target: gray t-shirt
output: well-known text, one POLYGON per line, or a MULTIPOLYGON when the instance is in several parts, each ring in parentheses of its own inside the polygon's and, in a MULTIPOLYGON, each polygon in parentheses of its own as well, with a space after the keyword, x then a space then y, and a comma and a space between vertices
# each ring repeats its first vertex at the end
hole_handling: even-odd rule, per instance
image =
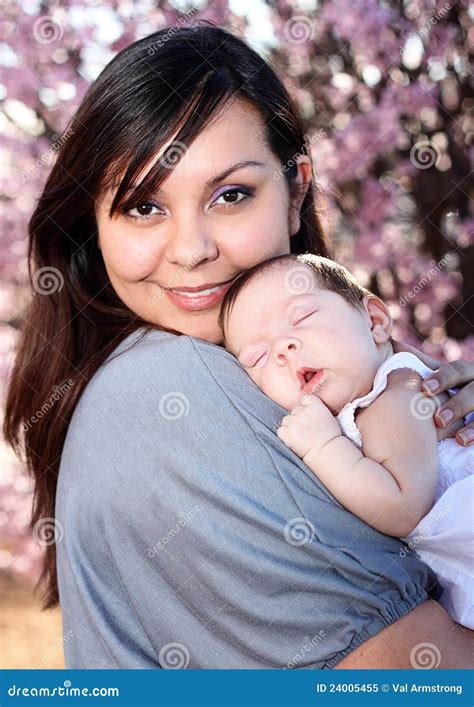
POLYGON ((157 331, 134 334, 123 342, 88 384, 71 420, 60 466, 56 508, 58 526, 57 561, 67 668, 332 668, 355 648, 425 600, 440 593, 434 574, 399 540, 381 534, 344 509, 297 456, 279 440, 275 432, 286 411, 263 394, 228 351, 200 339, 157 331))

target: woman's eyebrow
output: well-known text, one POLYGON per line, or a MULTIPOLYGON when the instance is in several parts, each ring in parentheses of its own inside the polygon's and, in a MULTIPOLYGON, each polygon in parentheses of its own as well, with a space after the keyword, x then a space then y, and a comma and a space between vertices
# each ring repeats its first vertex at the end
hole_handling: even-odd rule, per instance
MULTIPOLYGON (((245 167, 252 167, 259 168, 267 166, 262 162, 254 160, 241 160, 206 182, 206 187, 211 188, 223 180, 232 173, 245 167)), ((116 178, 112 183, 108 191, 109 199, 113 200, 115 192, 118 188, 120 184, 120 178, 116 178)), ((166 191, 158 186, 155 193, 164 195, 166 191)), ((136 186, 139 187, 141 183, 136 186)))
POLYGON ((244 160, 236 163, 208 181, 206 183, 206 187, 211 188, 234 172, 245 167, 254 167, 258 168, 265 167, 265 163, 259 161, 253 160, 244 160))

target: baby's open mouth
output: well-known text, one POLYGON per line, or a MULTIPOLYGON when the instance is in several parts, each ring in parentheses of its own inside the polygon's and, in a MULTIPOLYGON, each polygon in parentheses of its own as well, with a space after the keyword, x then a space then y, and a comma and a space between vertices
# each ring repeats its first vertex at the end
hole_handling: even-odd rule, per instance
POLYGON ((300 387, 302 391, 306 393, 310 392, 319 385, 321 381, 324 374, 324 369, 317 369, 304 367, 297 371, 298 379, 300 383, 300 387))

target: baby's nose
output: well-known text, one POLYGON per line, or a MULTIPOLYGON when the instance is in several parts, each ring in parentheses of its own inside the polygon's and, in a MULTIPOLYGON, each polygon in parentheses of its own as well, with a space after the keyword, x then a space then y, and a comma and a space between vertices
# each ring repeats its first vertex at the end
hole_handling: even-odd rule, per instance
POLYGON ((287 337, 276 342, 275 349, 275 355, 278 361, 282 362, 291 354, 288 352, 295 352, 299 349, 300 345, 297 339, 293 338, 287 337))

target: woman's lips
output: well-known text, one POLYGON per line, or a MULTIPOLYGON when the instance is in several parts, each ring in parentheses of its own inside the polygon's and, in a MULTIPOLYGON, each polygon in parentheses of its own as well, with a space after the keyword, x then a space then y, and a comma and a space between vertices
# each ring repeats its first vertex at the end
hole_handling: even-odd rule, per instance
POLYGON ((232 284, 233 280, 229 282, 225 283, 210 290, 202 290, 208 294, 195 293, 191 292, 187 293, 182 293, 169 289, 164 289, 165 294, 173 304, 183 310, 190 311, 204 310, 216 306, 223 298, 225 294, 232 284))

